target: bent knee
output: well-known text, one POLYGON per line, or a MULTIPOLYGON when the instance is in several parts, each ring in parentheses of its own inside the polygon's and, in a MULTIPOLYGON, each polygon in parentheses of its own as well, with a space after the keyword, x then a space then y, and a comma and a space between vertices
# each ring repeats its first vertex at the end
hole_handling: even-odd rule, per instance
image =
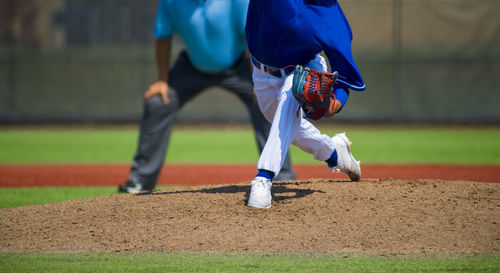
POLYGON ((177 100, 173 99, 169 99, 169 103, 164 103, 160 96, 156 95, 149 98, 144 101, 144 108, 147 113, 152 114, 158 113, 159 114, 163 114, 173 112, 179 109, 179 105, 177 100))

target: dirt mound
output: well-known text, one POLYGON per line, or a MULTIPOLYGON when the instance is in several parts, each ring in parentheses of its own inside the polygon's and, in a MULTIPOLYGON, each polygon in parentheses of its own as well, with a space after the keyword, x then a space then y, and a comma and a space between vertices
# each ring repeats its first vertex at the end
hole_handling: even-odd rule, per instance
POLYGON ((252 209, 245 206, 250 183, 228 185, 185 187, 145 194, 121 194, 89 199, 0 210, 0 251, 97 252, 145 251, 232 252, 335 252, 388 254, 433 253, 498 253, 500 248, 500 184, 433 180, 365 180, 354 183, 337 180, 317 180, 275 182, 273 186, 273 203, 271 208, 266 210, 252 209))

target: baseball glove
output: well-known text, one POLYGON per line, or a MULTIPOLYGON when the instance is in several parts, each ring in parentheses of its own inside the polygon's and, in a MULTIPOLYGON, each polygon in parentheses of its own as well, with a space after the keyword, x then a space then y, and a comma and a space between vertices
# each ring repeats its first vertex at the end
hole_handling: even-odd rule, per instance
POLYGON ((298 64, 295 69, 295 73, 293 78, 292 93, 299 104, 299 108, 297 112, 302 108, 305 114, 307 119, 317 120, 321 118, 329 111, 331 106, 335 101, 335 97, 333 94, 333 87, 338 76, 338 72, 330 73, 323 72, 305 67, 305 68, 298 64))

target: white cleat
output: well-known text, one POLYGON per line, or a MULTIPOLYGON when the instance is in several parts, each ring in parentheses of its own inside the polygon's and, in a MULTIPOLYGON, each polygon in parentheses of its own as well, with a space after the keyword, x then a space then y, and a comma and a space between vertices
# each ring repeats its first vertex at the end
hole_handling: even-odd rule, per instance
POLYGON ((271 189, 272 183, 269 179, 262 177, 256 177, 251 183, 251 188, 247 206, 257 208, 270 208, 272 199, 271 193, 271 189))
POLYGON ((351 143, 344 133, 340 133, 335 135, 332 139, 337 152, 338 157, 337 161, 338 165, 333 167, 334 171, 336 169, 341 171, 345 173, 349 176, 352 181, 359 181, 361 177, 360 161, 357 161, 353 156, 350 150, 351 143))

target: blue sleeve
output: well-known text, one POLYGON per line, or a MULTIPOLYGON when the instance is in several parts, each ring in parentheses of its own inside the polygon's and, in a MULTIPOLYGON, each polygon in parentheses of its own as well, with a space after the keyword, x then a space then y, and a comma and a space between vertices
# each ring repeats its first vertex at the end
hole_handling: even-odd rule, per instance
POLYGON ((171 37, 173 32, 173 27, 168 17, 168 5, 167 0, 159 0, 158 3, 156 18, 154 29, 154 34, 155 38, 160 39, 165 39, 171 37))
POLYGON ((349 91, 346 87, 342 86, 336 86, 334 91, 333 94, 335 95, 335 99, 341 103, 341 107, 338 112, 340 112, 346 103, 348 99, 349 95, 349 91))

